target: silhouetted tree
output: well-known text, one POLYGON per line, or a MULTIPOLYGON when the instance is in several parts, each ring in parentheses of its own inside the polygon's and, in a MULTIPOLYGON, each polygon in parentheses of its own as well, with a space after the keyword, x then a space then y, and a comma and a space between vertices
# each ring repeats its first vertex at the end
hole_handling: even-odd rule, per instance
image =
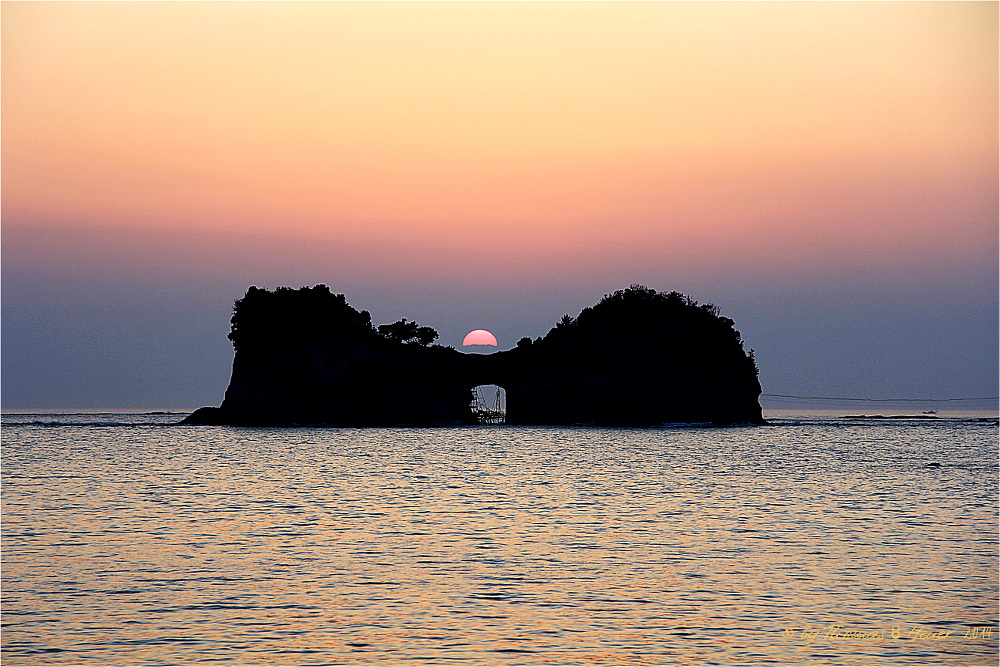
POLYGON ((292 288, 280 287, 273 291, 251 286, 234 304, 229 338, 238 350, 244 345, 288 345, 319 342, 332 339, 359 339, 375 337, 370 314, 366 311, 359 312, 347 304, 344 294, 333 294, 326 285, 320 284, 313 287, 292 288))
POLYGON ((594 306, 586 308, 575 318, 565 314, 544 337, 536 342, 567 360, 584 360, 589 355, 605 359, 611 358, 599 352, 609 346, 616 346, 622 356, 630 354, 620 343, 627 340, 636 349, 666 346, 685 351, 681 356, 671 358, 672 372, 684 369, 694 373, 704 370, 704 365, 714 363, 724 355, 735 363, 748 365, 757 372, 755 359, 745 352, 740 332, 735 329, 733 320, 720 315, 719 308, 712 304, 700 304, 690 296, 677 292, 659 292, 636 283, 626 289, 607 294, 594 306))
POLYGON ((388 339, 394 341, 401 343, 413 343, 425 346, 429 345, 439 337, 437 332, 431 327, 419 327, 416 322, 408 321, 404 318, 392 324, 380 325, 377 329, 379 334, 388 339))
POLYGON ((437 332, 433 328, 424 326, 417 329, 417 341, 420 345, 427 346, 434 342, 439 336, 437 332))
POLYGON ((418 325, 414 322, 409 322, 404 318, 394 323, 377 326, 378 333, 387 339, 399 342, 403 342, 416 336, 418 325))

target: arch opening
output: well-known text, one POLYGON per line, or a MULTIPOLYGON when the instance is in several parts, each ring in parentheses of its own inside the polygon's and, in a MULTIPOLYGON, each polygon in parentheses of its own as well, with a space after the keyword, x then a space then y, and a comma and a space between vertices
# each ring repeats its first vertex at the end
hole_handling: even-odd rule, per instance
POLYGON ((506 421, 506 390, 498 385, 478 385, 471 389, 471 397, 470 408, 478 424, 503 425, 506 421))

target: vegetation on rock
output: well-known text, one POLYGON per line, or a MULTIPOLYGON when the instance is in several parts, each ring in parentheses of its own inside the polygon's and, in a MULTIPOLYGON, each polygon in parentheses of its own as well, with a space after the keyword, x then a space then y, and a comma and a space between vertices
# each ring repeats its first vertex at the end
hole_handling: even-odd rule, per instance
POLYGON ((470 389, 481 384, 499 384, 507 390, 507 424, 585 424, 639 426, 673 422, 763 423, 758 398, 761 391, 752 349, 748 354, 732 319, 721 316, 716 306, 700 303, 678 292, 659 292, 637 284, 608 295, 575 317, 565 314, 544 337, 519 339, 516 348, 487 355, 466 354, 434 344, 438 332, 405 319, 374 327, 368 311, 358 311, 324 285, 297 289, 279 288, 273 291, 252 287, 235 303, 229 337, 236 351, 231 381, 221 408, 203 408, 187 419, 189 423, 284 425, 301 424, 369 425, 475 423, 469 406, 470 389))

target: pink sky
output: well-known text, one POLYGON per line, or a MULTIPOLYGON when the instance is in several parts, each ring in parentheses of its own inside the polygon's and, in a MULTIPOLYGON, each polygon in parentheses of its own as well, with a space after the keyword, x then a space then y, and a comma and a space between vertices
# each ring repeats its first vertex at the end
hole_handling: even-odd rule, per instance
POLYGON ((341 4, 5 3, 3 7, 3 213, 7 225, 116 226, 137 234, 147 230, 262 234, 371 248, 375 254, 400 248, 418 268, 469 258, 517 275, 554 263, 576 271, 610 251, 678 261, 737 261, 748 254, 787 266, 951 260, 996 247, 997 117, 997 5, 988 3, 788 4, 341 4))
POLYGON ((173 363, 185 367, 170 397, 195 386, 224 388, 229 362, 224 330, 230 304, 249 286, 327 284, 386 322, 406 317, 440 329, 443 342, 457 345, 470 329, 488 327, 505 347, 524 335, 539 336, 560 317, 635 281, 717 302, 744 327, 768 388, 813 390, 831 383, 853 392, 995 391, 998 187, 998 4, 985 2, 797 3, 117 3, 5 2, 0 5, 2 96, 2 204, 5 400, 43 404, 65 387, 80 389, 63 403, 136 395, 135 385, 173 363), (147 359, 146 344, 180 355, 122 371, 98 386, 108 360, 147 359), (149 293, 179 306, 180 311, 150 306, 149 293), (110 344, 106 323, 119 325, 110 344))

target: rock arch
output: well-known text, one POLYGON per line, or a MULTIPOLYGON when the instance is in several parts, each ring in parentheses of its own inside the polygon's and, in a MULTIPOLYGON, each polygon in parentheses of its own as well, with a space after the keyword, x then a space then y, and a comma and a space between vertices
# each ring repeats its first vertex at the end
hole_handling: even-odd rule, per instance
POLYGON ((377 335, 366 312, 359 313, 322 285, 310 289, 308 308, 302 307, 302 290, 251 291, 235 305, 231 337, 236 349, 231 380, 220 408, 201 408, 186 419, 186 423, 256 425, 328 424, 362 426, 455 424, 476 422, 469 406, 469 388, 493 383, 507 390, 507 424, 646 426, 668 422, 763 423, 758 397, 761 391, 752 354, 747 354, 731 319, 720 317, 716 308, 677 293, 661 293, 639 286, 615 292, 574 318, 566 316, 545 336, 490 355, 466 354, 441 346, 429 347, 386 339, 377 335), (241 312, 250 296, 261 303, 260 312, 241 312))

